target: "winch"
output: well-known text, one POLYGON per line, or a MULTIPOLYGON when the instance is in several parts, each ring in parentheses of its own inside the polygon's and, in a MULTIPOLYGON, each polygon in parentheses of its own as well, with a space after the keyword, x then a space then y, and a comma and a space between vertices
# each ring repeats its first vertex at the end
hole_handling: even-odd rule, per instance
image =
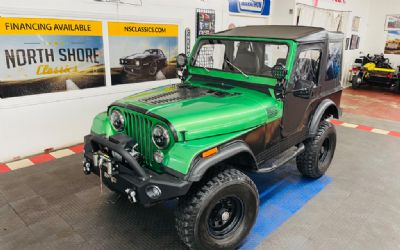
MULTIPOLYGON (((83 169, 84 173, 88 175, 93 171, 92 167, 96 167, 102 170, 104 177, 110 179, 112 183, 117 183, 117 178, 114 177, 118 174, 119 164, 124 164, 123 157, 118 153, 106 147, 104 147, 93 153, 92 162, 85 160, 83 163, 83 169)), ((137 151, 138 143, 134 144, 132 139, 125 136, 120 136, 116 136, 110 137, 110 141, 112 141, 117 144, 121 145, 134 159, 138 161, 140 157, 140 153, 137 151)))

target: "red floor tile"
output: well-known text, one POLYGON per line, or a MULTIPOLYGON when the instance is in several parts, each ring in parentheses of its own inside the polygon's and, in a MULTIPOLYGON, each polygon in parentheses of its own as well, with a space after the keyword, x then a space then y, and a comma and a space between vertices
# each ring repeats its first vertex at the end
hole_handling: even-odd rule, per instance
POLYGON ((39 155, 33 156, 29 158, 34 164, 37 164, 47 162, 52 160, 55 159, 52 155, 48 154, 43 154, 39 155))
POLYGON ((388 135, 400 138, 400 132, 391 131, 388 135))
POLYGON ((0 164, 0 173, 6 173, 11 171, 10 167, 9 169, 5 164, 0 164))
POLYGON ((374 128, 363 125, 358 125, 358 127, 356 127, 356 129, 366 131, 370 131, 374 128))
POLYGON ((76 153, 80 153, 83 152, 84 146, 83 144, 79 144, 81 145, 77 145, 69 148, 71 150, 76 153))
POLYGON ((330 121, 333 125, 337 125, 338 126, 343 124, 344 122, 337 120, 333 119, 330 121))
POLYGON ((341 106, 347 114, 349 113, 367 116, 377 118, 395 121, 400 121, 400 94, 386 91, 365 89, 360 89, 356 90, 348 88, 343 91, 341 106))

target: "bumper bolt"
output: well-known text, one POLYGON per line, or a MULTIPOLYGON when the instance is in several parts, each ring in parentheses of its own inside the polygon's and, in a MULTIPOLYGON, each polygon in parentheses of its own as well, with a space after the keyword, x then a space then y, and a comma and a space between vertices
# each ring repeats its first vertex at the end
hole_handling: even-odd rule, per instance
POLYGON ((130 189, 126 189, 125 192, 126 193, 128 194, 128 199, 131 203, 135 203, 137 202, 136 197, 136 192, 134 190, 130 189))

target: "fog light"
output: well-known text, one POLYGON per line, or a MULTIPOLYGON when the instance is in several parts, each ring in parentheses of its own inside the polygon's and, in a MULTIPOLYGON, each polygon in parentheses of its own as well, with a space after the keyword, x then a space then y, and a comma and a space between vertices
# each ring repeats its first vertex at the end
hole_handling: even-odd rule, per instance
POLYGON ((145 188, 145 191, 148 197, 150 197, 152 199, 156 199, 160 197, 161 195, 161 191, 159 187, 154 185, 150 185, 145 188))
POLYGON ((164 154, 160 151, 156 151, 154 154, 154 156, 153 156, 155 161, 158 163, 162 163, 162 162, 164 158, 164 154))

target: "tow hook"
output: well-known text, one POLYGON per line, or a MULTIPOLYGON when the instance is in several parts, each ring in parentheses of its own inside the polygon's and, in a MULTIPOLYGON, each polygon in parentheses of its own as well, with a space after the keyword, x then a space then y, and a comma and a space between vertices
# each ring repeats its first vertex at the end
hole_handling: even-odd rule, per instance
POLYGON ((83 164, 83 171, 85 175, 87 175, 91 174, 91 166, 90 162, 86 161, 84 161, 83 164))
POLYGON ((132 189, 126 189, 125 192, 128 196, 128 200, 132 203, 136 203, 137 202, 136 197, 136 192, 132 189))

